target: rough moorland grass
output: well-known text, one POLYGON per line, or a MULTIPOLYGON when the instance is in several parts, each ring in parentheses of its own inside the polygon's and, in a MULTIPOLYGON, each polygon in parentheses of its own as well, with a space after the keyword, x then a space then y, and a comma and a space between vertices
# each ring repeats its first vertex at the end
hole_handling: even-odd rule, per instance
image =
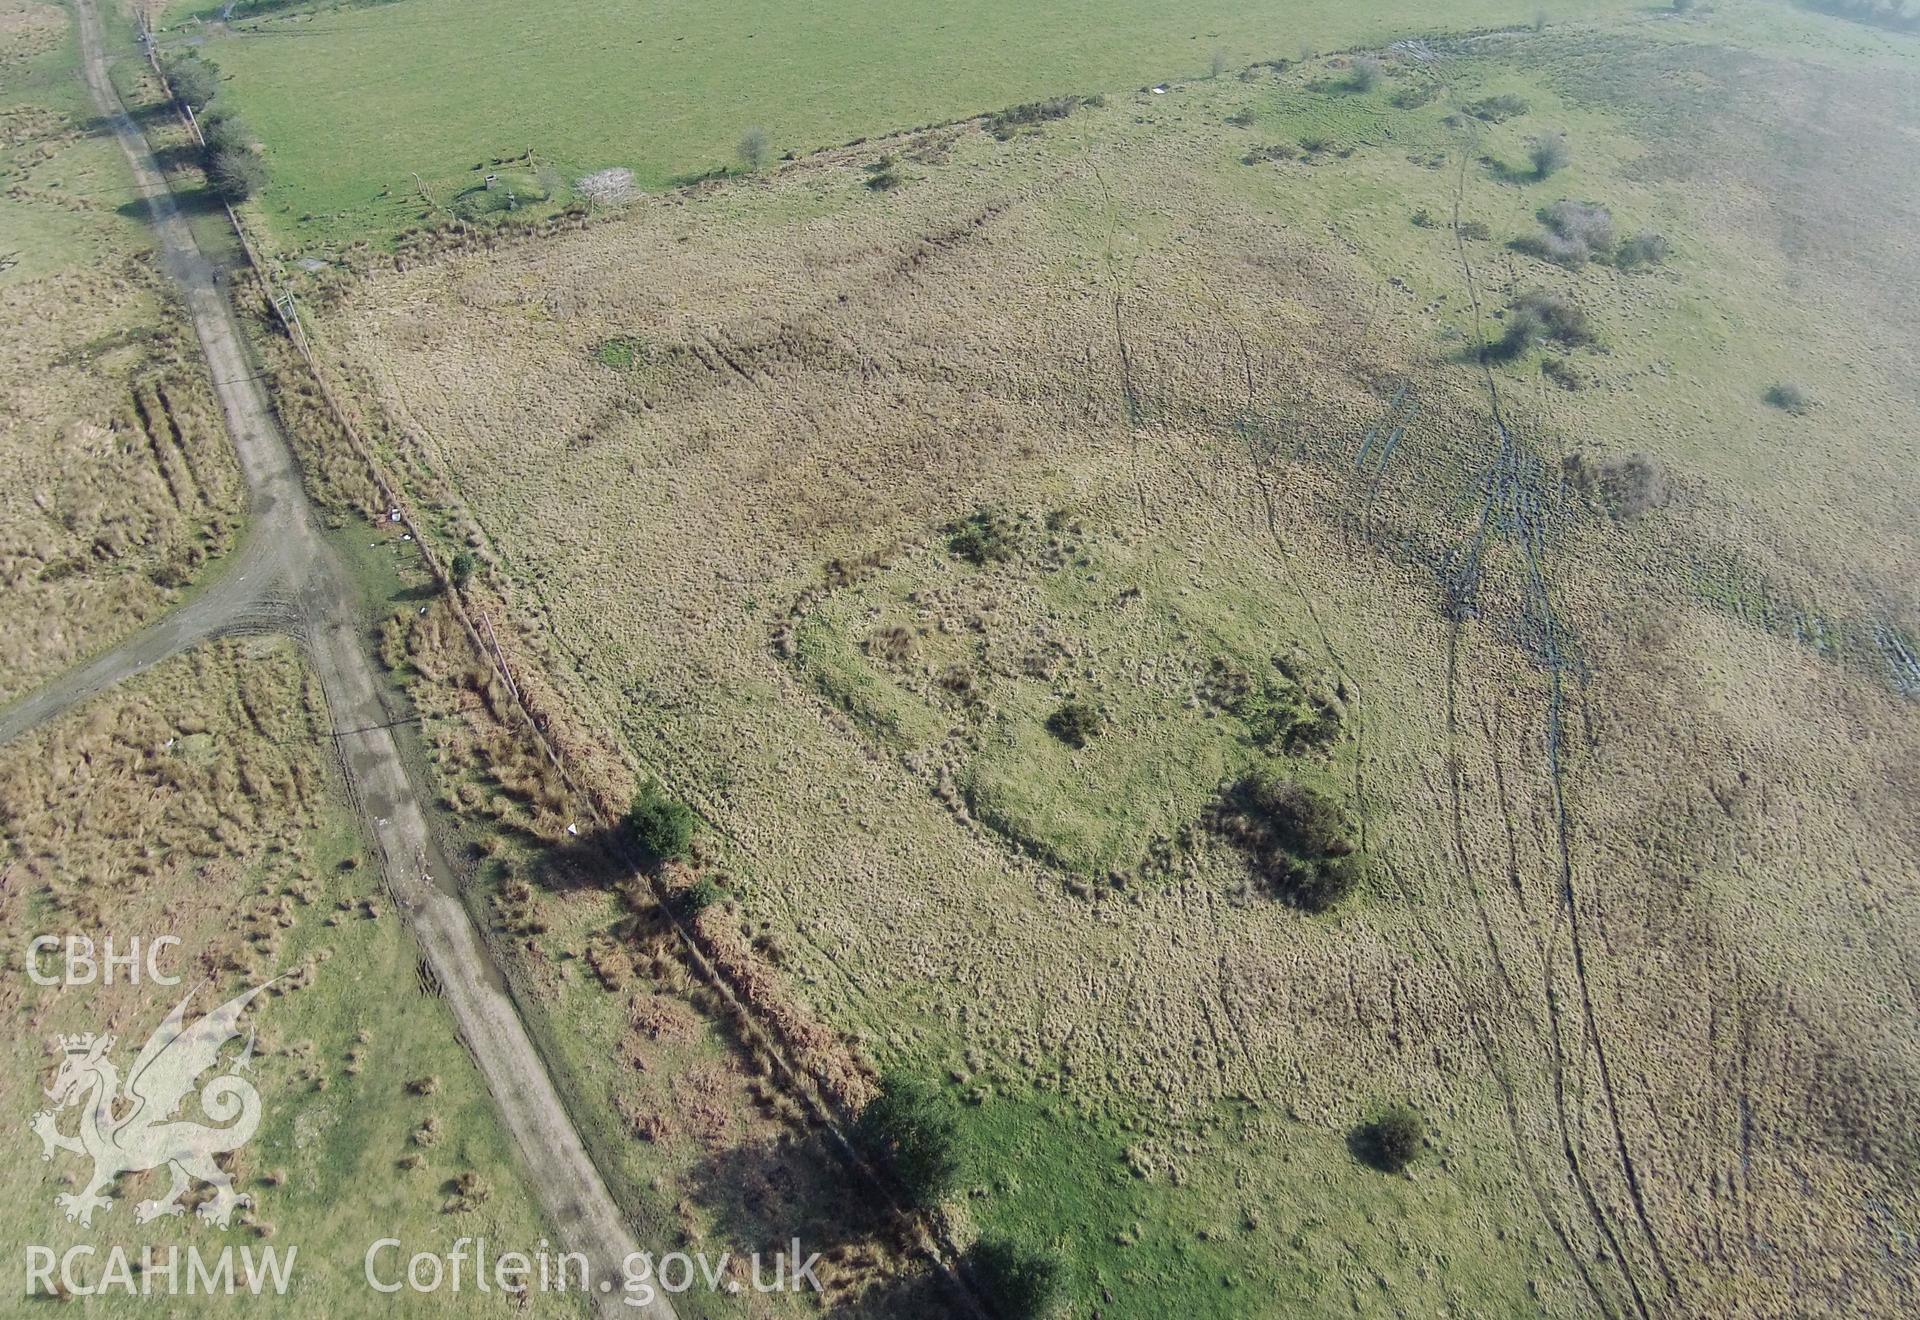
POLYGON ((1850 546, 1910 565, 1911 531, 1856 534, 1911 488, 1897 448, 1906 384, 1863 341, 1831 230, 1880 245, 1905 230, 1806 207, 1791 261, 1765 215, 1720 206, 1712 172, 1768 165, 1757 145, 1778 134, 1813 161, 1843 127, 1866 162, 1899 141, 1905 96, 1830 96, 1828 129, 1728 98, 1825 91, 1808 70, 1679 51, 1697 86, 1673 76, 1659 43, 1548 28, 1454 65, 1459 97, 1522 94, 1534 109, 1500 126, 1448 126, 1442 101, 1387 117, 1388 99, 1341 92, 1312 123, 1287 109, 1300 81, 1124 97, 1007 144, 971 129, 883 198, 862 186, 863 165, 904 139, 637 212, 577 236, 380 275, 326 325, 392 412, 434 439, 422 494, 470 504, 529 664, 544 658, 597 735, 728 827, 713 843, 736 885, 724 917, 768 942, 805 1000, 883 1065, 957 1077, 983 1153, 966 1217, 1038 1249, 1065 1249, 1077 1308, 1145 1290, 1151 1312, 1275 1313, 1631 1310, 1620 1265, 1599 1255, 1601 1216, 1645 1284, 1653 1235, 1697 1305, 1787 1313, 1813 1288, 1889 1314, 1904 1282, 1856 1211, 1864 1181, 1910 1203, 1858 1150, 1888 1118, 1853 1102, 1899 1086, 1821 1086, 1825 1068, 1912 1064, 1910 1011, 1856 987, 1896 983, 1912 914, 1914 721, 1895 694, 1755 632, 1691 597, 1694 568, 1731 541, 1782 577, 1856 577, 1850 546), (1267 634, 1345 656, 1364 720, 1370 900, 1317 919, 1244 896, 1244 863, 1203 845, 1169 885, 1088 886, 968 825, 924 752, 939 751, 964 707, 901 671, 983 644, 1009 651, 1015 743, 1070 694, 1123 678, 1156 753, 1190 711, 1146 698, 1155 596, 1219 617, 1228 590, 1247 592, 1267 634), (1552 391, 1531 368, 1496 368, 1514 450, 1495 441, 1459 244, 1404 220, 1413 205, 1446 217, 1463 176, 1462 212, 1509 240, 1559 195, 1604 198, 1625 226, 1672 233, 1677 253, 1657 274, 1567 270, 1470 249, 1483 307, 1539 283, 1577 296, 1610 352, 1579 351, 1606 390, 1552 391), (987 574, 948 551, 939 529, 985 506, 1042 511, 1066 503, 1156 559, 1169 580, 1130 607, 1098 557, 1058 567, 1102 612, 997 580, 984 602, 946 597, 948 578, 987 574), (1679 494, 1643 519, 1616 523, 1555 488, 1566 448, 1627 453, 1657 444, 1679 494), (1591 736, 1566 753, 1567 857, 1556 846, 1550 691, 1534 551, 1559 640, 1575 635, 1591 736), (1350 1158, 1346 1135, 1389 1102, 1415 1105, 1439 1135, 1411 1180, 1382 1178, 1350 1158), (1579 1008, 1590 993, 1651 1223, 1637 1226, 1579 1008), (595 360, 596 344, 636 334, 710 364, 642 383, 595 360), (1860 416, 1778 417, 1758 397, 1798 345, 1814 388, 1860 416), (1514 161, 1543 123, 1565 129, 1581 151, 1553 184, 1519 183, 1479 159, 1514 161), (851 563, 916 546, 927 555, 831 595, 790 632, 789 604, 851 563), (895 721, 841 717, 805 671, 822 663, 859 676, 895 721), (1450 628, 1439 589, 1488 527, 1479 614, 1450 628), (1404 383, 1423 408, 1384 470, 1355 456, 1404 383), (1358 128, 1352 154, 1241 165, 1250 147, 1330 130, 1358 128), (1774 1252, 1716 1259, 1700 1228, 1740 1241, 1748 1212, 1774 1252), (1048 625, 1071 650, 1048 681, 1019 668, 1048 625), (1703 178, 1662 153, 1682 119, 1703 178), (952 228, 990 200, 1008 207, 970 239, 952 228), (1796 500, 1769 489, 1788 464, 1812 480, 1796 500), (1738 1164, 1749 1189, 1737 1206, 1713 1189, 1738 1164), (1744 1054, 1718 1026, 1736 1013, 1757 1044, 1744 1054), (1859 373, 1841 400, 1832 368, 1851 350, 1859 373), (1753 1113, 1751 1162, 1728 1148, 1753 1113), (1576 1058, 1590 1085, 1557 1090, 1576 1058), (1652 99, 1657 132, 1626 117, 1652 99), (976 632, 981 603, 1011 617, 976 632), (1564 935, 1579 920, 1584 973, 1564 935))
POLYGON ((8 472, 7 495, 0 499, 0 618, 0 702, 7 701, 143 623, 171 602, 230 541, 241 506, 232 457, 192 338, 150 253, 143 208, 119 147, 97 122, 78 76, 76 47, 66 9, 29 0, 0 0, 0 253, 0 459, 8 472))
MULTIPOLYGON (((610 166, 630 166, 644 189, 732 167, 739 138, 749 125, 765 125, 775 152, 797 151, 1076 92, 1115 91, 1162 80, 1205 77, 1211 50, 1224 47, 1233 65, 1294 54, 1304 42, 1324 51, 1378 42, 1437 25, 1467 30, 1525 22, 1532 12, 1513 0, 1473 0, 1440 13, 1411 0, 1359 9, 1330 0, 1267 0, 1247 6, 1218 0, 1173 8, 1147 0, 1038 6, 1002 0, 910 15, 871 0, 842 0, 801 8, 770 0, 724 6, 681 4, 642 13, 598 0, 562 0, 532 9, 514 0, 408 0, 245 22, 207 42, 206 51, 232 77, 225 92, 266 141, 274 178, 263 208, 286 243, 392 233, 439 211, 416 195, 419 174, 440 206, 480 179, 471 167, 531 151, 569 179, 610 166)), ((1581 0, 1555 16, 1567 20, 1632 10, 1626 0, 1581 0)))
MULTIPOLYGON (((591 838, 569 834, 546 763, 517 730, 502 726, 473 701, 473 657, 442 607, 417 605, 428 584, 412 546, 356 520, 335 539, 382 626, 394 704, 418 709, 421 719, 398 728, 402 753, 437 793, 429 818, 465 871, 463 891, 470 913, 514 986, 520 1010, 553 1066, 552 1075, 641 1243, 696 1242, 716 1257, 729 1251, 742 1284, 752 1251, 771 1252, 797 1234, 805 1243, 845 1248, 817 1271, 831 1298, 839 1299, 884 1289, 902 1318, 941 1314, 919 1309, 904 1295, 929 1286, 921 1263, 891 1247, 869 1212, 870 1188, 856 1187, 838 1155, 764 1076, 725 1025, 729 1016, 687 972, 658 912, 639 912, 615 881, 621 871, 591 838)), ((682 891, 681 917, 730 924, 729 895, 750 883, 744 870, 720 884, 710 875, 682 891)), ((699 1287, 675 1299, 687 1320, 732 1315, 729 1297, 699 1287)), ((785 1293, 762 1299, 770 1314, 810 1314, 812 1294, 785 1293)), ((777 942, 765 945, 771 961, 782 957, 777 942)))
MULTIPOLYGON (((361 1260, 376 1237, 402 1236, 434 1250, 462 1234, 531 1245, 552 1234, 447 1014, 418 981, 416 948, 379 886, 350 812, 337 792, 315 708, 319 694, 288 643, 220 643, 177 659, 0 751, 6 829, 0 864, 11 878, 0 919, 9 951, 41 932, 132 940, 170 933, 182 941, 161 963, 181 985, 36 987, 10 952, 0 999, 12 1024, 0 1054, 0 1119, 17 1138, 0 1145, 0 1168, 13 1192, 0 1219, 9 1242, 67 1246, 192 1246, 209 1255, 228 1245, 298 1251, 288 1302, 198 1297, 193 1305, 236 1316, 271 1306, 290 1314, 379 1314, 387 1300, 365 1285, 361 1260), (55 1060, 46 1048, 57 1033, 112 1030, 120 1040, 111 1057, 123 1070, 171 1007, 206 976, 189 1015, 278 974, 287 977, 245 1022, 256 1034, 250 1078, 262 1100, 262 1126, 230 1163, 236 1186, 256 1199, 224 1232, 188 1217, 137 1226, 133 1203, 165 1193, 165 1171, 127 1174, 90 1229, 65 1222, 52 1198, 91 1171, 86 1159, 64 1153, 47 1165, 26 1130, 55 1060), (449 1183, 475 1174, 487 1193, 460 1202, 449 1183)), ((156 1299, 110 1295, 90 1302, 111 1314, 149 1313, 156 1299)), ((537 1315, 577 1314, 563 1299, 533 1297, 537 1315)), ((420 1310, 453 1313, 459 1298, 411 1298, 420 1310)), ((71 1134, 78 1111, 65 1109, 59 1127, 71 1134)))

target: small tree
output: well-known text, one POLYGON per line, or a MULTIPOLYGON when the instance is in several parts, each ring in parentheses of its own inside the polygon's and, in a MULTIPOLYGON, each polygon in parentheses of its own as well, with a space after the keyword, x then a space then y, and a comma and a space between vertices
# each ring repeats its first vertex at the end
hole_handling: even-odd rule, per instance
POLYGON ((1228 59, 1225 50, 1217 47, 1211 52, 1209 65, 1210 77, 1217 79, 1225 72, 1228 66, 1228 59))
POLYGON ((649 780, 637 790, 625 819, 635 841, 652 861, 680 860, 686 856, 690 847, 696 820, 690 808, 669 796, 657 782, 649 780))
POLYGON ((1364 1157, 1382 1171, 1397 1173, 1406 1169, 1419 1154, 1426 1140, 1426 1127, 1423 1117, 1406 1106, 1394 1106, 1364 1128, 1360 1134, 1364 1157))
POLYGON ((471 581, 478 562, 470 551, 460 550, 453 555, 449 564, 449 574, 455 586, 464 588, 471 581))
POLYGON ((770 162, 772 150, 767 130, 763 127, 756 125, 747 129, 739 141, 737 150, 740 161, 751 172, 759 172, 770 162))
POLYGON ((199 123, 209 151, 217 152, 223 149, 252 150, 258 139, 246 122, 216 103, 199 116, 199 123))
POLYGON ((1064 1269, 1057 1255, 1027 1250, 1003 1238, 982 1238, 966 1253, 964 1269, 994 1314, 1017 1320, 1041 1320, 1055 1312, 1064 1289, 1064 1269))
POLYGON ((209 170, 212 189, 220 199, 230 205, 235 205, 248 199, 266 186, 268 176, 265 163, 255 151, 245 148, 225 147, 214 152, 209 170))
POLYGON ((1530 145, 1529 158, 1536 179, 1543 180, 1562 169, 1570 161, 1570 150, 1563 134, 1554 131, 1534 139, 1530 145))
POLYGON ((187 53, 169 59, 163 63, 163 70, 177 101, 198 111, 208 105, 218 93, 220 76, 217 66, 197 54, 187 53))
POLYGON ((888 1073, 882 1080, 879 1094, 862 1110, 856 1130, 866 1150, 892 1170, 914 1205, 930 1209, 946 1197, 958 1183, 961 1169, 957 1149, 957 1123, 946 1099, 922 1081, 900 1073, 888 1073))
POLYGON ((1370 56, 1361 56, 1353 60, 1349 80, 1352 87, 1359 92, 1369 92, 1375 89, 1383 79, 1385 71, 1382 61, 1370 56))

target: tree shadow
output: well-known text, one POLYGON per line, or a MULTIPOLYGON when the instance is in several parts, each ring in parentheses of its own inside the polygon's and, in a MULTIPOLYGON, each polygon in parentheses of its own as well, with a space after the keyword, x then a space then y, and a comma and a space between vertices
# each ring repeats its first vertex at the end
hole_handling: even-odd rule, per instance
POLYGON ((429 578, 421 582, 410 585, 393 594, 391 599, 396 602, 419 602, 430 601, 438 598, 444 593, 438 581, 429 578))
MULTIPOLYGON (((173 119, 176 115, 173 106, 167 102, 154 102, 135 107, 127 107, 126 116, 138 127, 143 129, 155 123, 173 119)), ((115 131, 115 120, 108 116, 95 114, 73 118, 72 122, 75 130, 88 136, 112 136, 115 131)))
POLYGON ((734 175, 734 168, 724 165, 719 165, 700 172, 691 172, 673 176, 668 181, 668 188, 687 188, 706 183, 722 181, 734 175))
POLYGON ((1367 1122, 1354 1127, 1347 1136, 1346 1143, 1350 1155, 1357 1161, 1378 1172, 1392 1173, 1381 1147, 1376 1124, 1367 1122))
POLYGON ((196 144, 182 142, 167 145, 152 149, 153 159, 163 172, 171 176, 184 169, 200 165, 202 158, 202 149, 196 144))
POLYGON ((911 1275, 891 1277, 877 1282, 856 1296, 835 1305, 835 1314, 855 1320, 946 1320, 950 1317, 970 1314, 972 1309, 948 1276, 929 1267, 911 1275))
POLYGON ((591 888, 609 890, 634 873, 631 864, 626 860, 618 826, 587 829, 561 843, 543 849, 532 869, 532 879, 543 888, 557 892, 591 888))
POLYGON ((832 1307, 836 1314, 880 1318, 949 1316, 963 1311, 946 1277, 929 1267, 913 1248, 909 1222, 900 1218, 844 1158, 835 1140, 816 1130, 802 1135, 744 1142, 710 1154, 694 1166, 686 1179, 691 1195, 713 1214, 717 1231, 737 1255, 759 1253, 764 1262, 791 1249, 797 1237, 802 1259, 816 1252, 822 1257, 819 1275, 833 1284, 832 1307), (911 1262, 911 1272, 895 1274, 888 1263, 911 1262))
MULTIPOLYGON (((182 215, 190 218, 224 215, 224 203, 211 187, 203 186, 189 190, 175 191, 172 195, 176 207, 182 215)), ((142 198, 135 198, 115 206, 116 213, 130 220, 145 223, 152 220, 148 202, 142 198)))
POLYGON ((1490 177, 1499 182, 1517 185, 1524 185, 1540 182, 1546 177, 1529 162, 1518 166, 1491 155, 1482 155, 1478 160, 1486 169, 1490 177))

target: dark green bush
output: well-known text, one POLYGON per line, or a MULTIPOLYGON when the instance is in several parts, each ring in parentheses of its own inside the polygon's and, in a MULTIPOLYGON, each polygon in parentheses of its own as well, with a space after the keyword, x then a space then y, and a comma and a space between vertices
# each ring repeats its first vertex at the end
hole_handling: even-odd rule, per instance
POLYGON ((653 862, 684 859, 691 845, 696 819, 690 808, 669 796, 656 781, 649 780, 637 790, 627 813, 626 822, 637 844, 653 862))
POLYGON ((1789 382, 1781 382, 1773 385, 1766 391, 1765 400, 1770 405, 1795 415, 1803 415, 1812 407, 1812 401, 1803 388, 1797 384, 1789 382))
POLYGON ((702 876, 680 894, 680 908, 687 917, 696 916, 707 909, 725 901, 728 896, 726 891, 717 881, 707 876, 702 876))
POLYGON ((992 1313, 1010 1320, 1041 1320, 1054 1312, 1064 1291, 1064 1269, 1058 1257, 1048 1253, 1029 1251, 1005 1239, 982 1237, 967 1253, 962 1267, 992 1313))
POLYGON ((891 1171, 914 1205, 928 1209, 942 1201, 957 1185, 961 1171, 957 1148, 957 1121, 945 1096, 916 1078, 895 1072, 884 1076, 879 1093, 861 1113, 855 1130, 867 1154, 891 1171))
POLYGON ((476 558, 469 550, 459 550, 449 560, 449 574, 456 587, 464 587, 471 581, 477 566, 476 558))
POLYGON ((1327 796, 1298 781, 1250 775, 1229 788, 1215 814, 1216 827, 1248 854, 1258 877, 1276 895, 1308 912, 1324 912, 1336 906, 1357 891, 1365 873, 1345 812, 1327 796))
POLYGON ((1402 1172, 1419 1154, 1426 1140, 1426 1123, 1418 1113, 1404 1106, 1394 1106, 1365 1126, 1358 1135, 1360 1152, 1367 1162, 1387 1172, 1402 1172))

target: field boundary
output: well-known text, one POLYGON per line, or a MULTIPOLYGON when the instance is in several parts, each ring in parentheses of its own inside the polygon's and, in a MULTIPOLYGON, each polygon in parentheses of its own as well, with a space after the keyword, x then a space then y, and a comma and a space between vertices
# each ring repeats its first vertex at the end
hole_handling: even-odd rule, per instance
MULTIPOLYGON (((240 215, 224 200, 221 205, 238 239, 250 272, 259 282, 287 339, 304 363, 327 408, 368 473, 391 518, 405 528, 473 651, 505 685, 522 727, 606 840, 612 840, 629 879, 643 884, 697 976, 720 997, 728 1017, 769 1062, 778 1079, 829 1136, 845 1161, 884 1195, 898 1212, 908 1214, 886 1190, 887 1184, 847 1134, 854 1112, 839 1088, 791 1056, 792 1046, 779 1027, 765 1023, 718 961, 726 955, 709 950, 695 928, 681 917, 659 875, 640 865, 617 829, 622 814, 598 784, 581 785, 564 755, 547 736, 498 645, 483 638, 473 619, 476 612, 493 638, 490 616, 469 604, 452 575, 429 544, 404 499, 404 486, 388 478, 372 447, 335 394, 299 320, 291 293, 280 294, 240 215)), ((955 1263, 959 1254, 956 1244, 914 1214, 917 1245, 977 1317, 988 1315, 955 1263)), ((149 65, 178 116, 203 148, 207 143, 191 110, 183 108, 160 65, 156 46, 143 14, 137 30, 149 65)))

